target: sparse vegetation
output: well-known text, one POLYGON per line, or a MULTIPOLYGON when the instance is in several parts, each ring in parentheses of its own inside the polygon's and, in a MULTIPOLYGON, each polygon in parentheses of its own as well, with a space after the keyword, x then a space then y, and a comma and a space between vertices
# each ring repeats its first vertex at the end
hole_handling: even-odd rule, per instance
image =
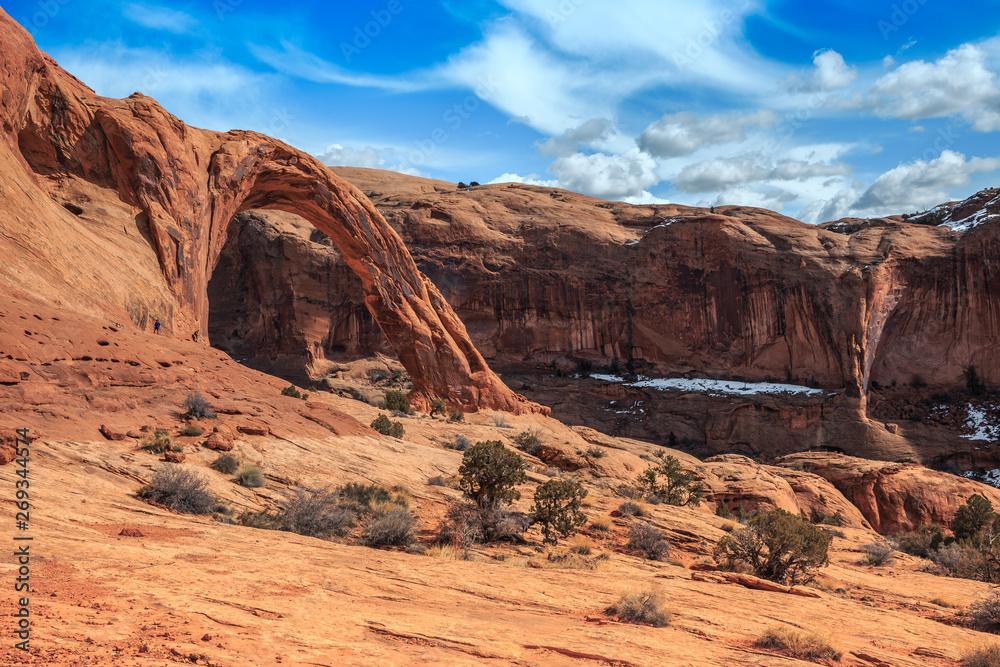
POLYGON ((192 391, 187 394, 183 403, 184 413, 187 418, 194 419, 207 419, 216 417, 210 404, 200 392, 196 391, 192 391))
POLYGON ((699 505, 706 489, 693 472, 684 469, 676 457, 668 456, 663 459, 659 466, 649 466, 637 480, 637 484, 646 491, 648 495, 657 497, 664 502, 672 505, 683 506, 690 504, 695 506, 699 505))
POLYGON ((473 503, 465 502, 458 502, 451 505, 446 514, 446 518, 439 531, 438 541, 464 548, 474 544, 485 544, 498 542, 524 543, 523 534, 531 522, 525 514, 510 512, 500 507, 479 507, 473 503))
POLYGON ((722 538, 716 546, 716 559, 724 558, 729 564, 746 563, 756 575, 779 583, 789 579, 793 585, 801 581, 810 581, 812 570, 828 564, 828 551, 832 538, 818 528, 798 516, 781 509, 765 512, 758 512, 749 518, 745 526, 722 538))
POLYGON ((238 483, 247 488, 258 488, 265 486, 265 476, 263 471, 259 466, 252 464, 244 464, 237 474, 237 479, 238 483))
POLYGON ((337 492, 325 488, 321 489, 294 489, 279 503, 282 529, 302 535, 326 539, 332 536, 345 536, 353 527, 356 516, 354 512, 340 504, 340 498, 337 492))
POLYGON ((166 451, 176 451, 174 447, 174 440, 165 429, 156 429, 152 435, 143 437, 139 442, 140 448, 151 453, 162 453, 166 451))
POLYGON ((609 516, 599 516, 593 517, 590 522, 590 528, 600 532, 610 532, 611 520, 609 516))
POLYGON ((646 512, 644 507, 642 504, 632 501, 626 501, 619 505, 618 510, 622 516, 645 516, 646 512))
POLYGON ((794 658, 812 661, 825 660, 840 660, 842 652, 831 644, 830 639, 826 635, 813 632, 805 632, 786 626, 770 626, 755 642, 758 647, 772 649, 794 658))
POLYGON ((431 402, 430 411, 429 413, 432 417, 439 414, 443 416, 446 415, 447 408, 444 400, 436 396, 431 402))
POLYGON ((216 458, 210 465, 211 468, 221 473, 229 475, 235 474, 240 468, 240 460, 234 456, 227 453, 223 453, 216 458))
POLYGON ((536 455, 541 444, 541 429, 535 428, 523 431, 512 438, 514 444, 518 449, 527 453, 532 456, 536 455))
POLYGON ((472 446, 472 441, 467 437, 457 433, 451 440, 444 443, 446 448, 464 452, 472 446))
POLYGON ((205 429, 199 426, 192 424, 186 424, 179 429, 179 435, 186 437, 195 437, 203 435, 205 431, 205 429))
POLYGON ((645 559, 657 561, 661 560, 670 552, 671 546, 662 531, 644 521, 635 521, 629 525, 629 539, 627 547, 642 554, 645 559))
POLYGON ((393 422, 384 414, 378 415, 369 426, 374 430, 381 434, 398 439, 401 439, 406 432, 402 423, 398 421, 393 422))
POLYGON ((1000 519, 995 512, 991 502, 983 496, 978 494, 973 494, 966 503, 959 507, 951 523, 951 527, 956 540, 974 540, 982 537, 988 528, 992 528, 995 533, 1000 526, 1000 519))
POLYGON ((672 616, 665 603, 663 594, 659 591, 646 590, 641 592, 623 594, 618 601, 608 607, 605 611, 607 615, 615 617, 624 622, 646 624, 656 627, 663 627, 668 625, 672 616))
POLYGON ((1000 629, 1000 589, 994 587, 991 591, 978 599, 970 606, 968 616, 974 625, 984 630, 994 632, 1000 629))
POLYGON ((879 567, 890 564, 895 559, 895 550, 892 545, 884 542, 872 542, 862 546, 863 557, 859 560, 859 564, 875 567, 879 567))
POLYGON ((965 667, 1000 667, 1000 644, 993 642, 985 642, 980 644, 971 646, 963 650, 962 655, 962 665, 965 667))
POLYGON ((537 522, 542 524, 545 543, 556 544, 560 536, 568 537, 574 534, 578 527, 586 523, 587 517, 580 509, 583 500, 589 492, 576 480, 552 479, 535 488, 533 511, 537 522))
POLYGON ((448 408, 448 423, 457 423, 464 422, 464 413, 454 408, 448 408))
POLYGON ((408 507, 409 501, 406 494, 398 492, 394 493, 384 487, 374 484, 360 484, 351 482, 338 488, 337 493, 340 499, 340 504, 358 514, 364 514, 373 512, 380 508, 391 504, 400 507, 408 507))
POLYGON ((604 449, 594 446, 590 446, 586 451, 586 456, 592 458, 599 459, 604 457, 608 454, 604 449))
POLYGON ((404 414, 409 414, 411 407, 410 403, 406 395, 402 391, 394 390, 388 390, 385 394, 385 405, 387 410, 400 412, 404 414))
POLYGON ((156 471, 151 481, 139 490, 138 496, 150 502, 162 505, 178 512, 196 514, 209 514, 216 510, 219 504, 215 497, 207 490, 207 483, 201 476, 192 470, 179 466, 161 466, 156 471))
POLYGON ((515 487, 527 480, 524 470, 524 461, 519 455, 503 446, 500 441, 478 442, 465 452, 459 471, 462 489, 480 507, 496 506, 501 503, 509 503, 521 497, 515 487))
POLYGON ((395 507, 386 511, 373 514, 367 520, 361 538, 362 543, 371 547, 407 547, 416 542, 415 530, 416 518, 406 507, 395 507))
POLYGON ((930 558, 933 554, 943 543, 945 539, 943 527, 933 524, 925 524, 917 527, 914 531, 898 534, 895 538, 900 551, 919 557, 930 558))
POLYGON ((718 502, 716 509, 716 516, 725 519, 731 519, 733 515, 731 511, 727 505, 723 502, 718 502))
POLYGON ((303 397, 302 393, 293 385, 290 385, 281 391, 281 395, 290 397, 298 399, 302 399, 303 397))
POLYGON ((500 412, 494 412, 491 414, 491 418, 495 427, 502 428, 512 428, 507 419, 507 414, 500 412))

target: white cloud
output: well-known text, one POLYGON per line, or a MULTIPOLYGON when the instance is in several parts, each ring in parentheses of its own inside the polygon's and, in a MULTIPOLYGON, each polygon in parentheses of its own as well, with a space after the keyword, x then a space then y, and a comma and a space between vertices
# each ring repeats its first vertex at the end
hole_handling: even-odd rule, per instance
POLYGON ((941 117, 960 114, 978 131, 989 132, 1000 130, 1000 88, 997 84, 996 74, 986 66, 987 51, 975 45, 965 44, 932 63, 921 60, 905 63, 880 77, 870 88, 868 97, 861 103, 862 107, 874 108, 880 116, 913 120, 917 119, 941 117))
MULTIPOLYGON (((340 166, 361 167, 392 171, 415 176, 426 176, 422 172, 409 165, 402 163, 390 165, 380 151, 369 145, 360 150, 350 147, 346 147, 340 144, 332 144, 324 151, 315 155, 319 160, 329 166, 340 166)), ((387 153, 395 153, 390 148, 387 153)))
POLYGON ((189 33, 199 23, 191 16, 183 12, 153 5, 147 5, 132 3, 125 6, 122 11, 125 18, 133 22, 148 28, 167 31, 179 34, 189 33))
POLYGON ((671 204, 670 200, 658 197, 645 190, 636 196, 627 197, 622 200, 627 203, 635 205, 662 205, 671 204))
POLYGON ((734 157, 706 160, 684 167, 672 183, 679 189, 688 192, 713 192, 752 182, 779 181, 800 181, 817 177, 841 176, 851 173, 851 166, 841 163, 813 162, 791 159, 782 159, 774 162, 759 153, 745 153, 734 157))
POLYGON ((607 155, 601 152, 590 155, 579 153, 556 158, 548 170, 557 177, 561 187, 595 197, 616 200, 632 197, 640 197, 646 189, 658 183, 660 179, 656 172, 657 164, 653 157, 635 148, 620 154, 607 155))
POLYGON ((565 156, 576 152, 582 147, 591 147, 605 142, 608 138, 618 133, 609 119, 597 118, 589 121, 556 137, 552 137, 539 145, 539 150, 543 155, 554 156, 565 156))
POLYGON ((799 195, 780 189, 771 189, 763 192, 744 186, 725 188, 712 202, 712 206, 731 205, 737 205, 764 208, 775 211, 782 211, 786 204, 797 199, 799 195))
POLYGON ((558 180, 545 180, 539 179, 537 174, 529 174, 525 176, 521 176, 515 173, 505 173, 488 182, 488 184, 511 183, 519 183, 543 187, 560 187, 558 180))
POLYGON ((792 91, 809 92, 830 91, 847 87, 857 78, 857 69, 847 65, 842 55, 833 50, 827 49, 815 52, 813 59, 814 69, 807 74, 799 73, 792 74, 784 80, 785 85, 792 91))
POLYGON ((691 154, 702 148, 718 144, 744 141, 748 127, 757 127, 767 129, 774 126, 781 118, 772 110, 763 110, 752 113, 737 113, 721 114, 701 117, 694 112, 686 112, 667 114, 647 127, 637 139, 638 145, 645 151, 657 157, 677 157, 691 154))
POLYGON ((803 220, 811 222, 822 222, 847 217, 873 217, 910 212, 931 207, 951 199, 951 189, 969 185, 973 174, 990 172, 1000 169, 1000 159, 974 157, 967 160, 965 155, 953 151, 945 150, 936 158, 929 161, 919 160, 899 166, 882 174, 864 192, 857 188, 845 188, 829 199, 817 201, 804 208, 800 214, 803 220))

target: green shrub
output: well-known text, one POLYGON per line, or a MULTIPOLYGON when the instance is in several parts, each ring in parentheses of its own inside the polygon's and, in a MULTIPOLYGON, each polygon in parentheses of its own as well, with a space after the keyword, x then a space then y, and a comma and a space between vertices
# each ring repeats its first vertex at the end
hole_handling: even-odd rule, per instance
POLYGON ((725 503, 720 501, 716 507, 716 516, 725 519, 732 519, 733 515, 730 509, 725 503))
POLYGON ((451 441, 446 441, 444 445, 446 448, 464 452, 473 444, 469 438, 460 434, 456 434, 451 441))
POLYGON ((244 464, 237 474, 237 479, 238 483, 245 487, 254 488, 263 487, 265 484, 265 476, 263 471, 260 467, 253 464, 244 464))
POLYGON ((143 437, 139 442, 139 446, 143 449, 151 453, 162 453, 166 451, 174 449, 174 440, 165 429, 156 429, 153 435, 143 437))
POLYGON ((355 514, 349 509, 341 505, 339 494, 328 489, 296 489, 290 493, 279 503, 281 523, 281 529, 303 535, 325 539, 335 535, 345 536, 354 526, 355 514))
POLYGON ((657 561, 662 560, 671 549, 671 545, 666 539, 664 534, 657 528, 643 521, 636 521, 629 524, 629 540, 627 544, 627 548, 639 552, 645 559, 657 561))
POLYGON ((375 547, 395 546, 402 547, 408 547, 416 541, 415 531, 416 523, 416 518, 408 509, 397 507, 386 512, 370 516, 366 523, 361 539, 366 546, 375 547))
POLYGON ((828 515, 822 512, 817 515, 813 522, 822 525, 826 525, 834 527, 843 527, 845 523, 845 520, 840 510, 831 515, 828 515))
POLYGON ((987 391, 987 387, 985 383, 979 375, 975 365, 970 365, 963 370, 963 376, 966 382, 967 389, 969 393, 975 396, 983 395, 987 391))
POLYGON ((142 487, 138 493, 139 497, 148 501, 165 506, 180 513, 209 514, 215 511, 219 504, 215 497, 208 491, 206 481, 192 470, 179 466, 171 465, 158 468, 149 484, 142 487))
POLYGON ((641 623, 659 627, 667 626, 671 619, 672 615, 666 607, 662 593, 648 590, 643 592, 623 594, 620 599, 605 610, 606 615, 616 617, 621 621, 633 623, 641 623))
POLYGON ((929 559, 945 540, 943 527, 933 524, 925 524, 919 526, 913 531, 899 534, 895 537, 899 550, 912 555, 929 559))
POLYGON ((403 437, 405 431, 402 423, 398 421, 392 422, 385 415, 381 414, 370 424, 371 428, 384 435, 399 439, 403 437))
POLYGON ((204 434, 205 429, 199 426, 192 424, 186 424, 180 428, 179 433, 180 436, 193 437, 199 436, 204 434))
POLYGON ((828 564, 828 552, 832 537, 798 516, 781 509, 776 509, 768 512, 758 512, 749 518, 745 526, 723 537, 716 546, 716 558, 724 557, 729 563, 744 562, 751 567, 755 575, 778 582, 790 579, 793 585, 801 579, 808 581, 812 570, 828 564))
POLYGON ((235 474, 240 469, 240 462, 238 458, 227 453, 223 453, 218 456, 210 465, 211 468, 221 473, 229 475, 235 474))
POLYGON ((192 391, 187 394, 183 403, 183 407, 185 411, 185 416, 192 419, 204 419, 217 417, 213 411, 210 404, 200 392, 196 391, 192 391))
POLYGON ((281 395, 299 399, 303 398, 302 394, 299 391, 294 385, 290 385, 281 391, 281 395))
POLYGON ((699 505, 706 489, 693 472, 683 469, 679 461, 675 457, 669 456, 664 458, 659 466, 649 466, 637 480, 638 485, 647 491, 649 495, 657 497, 664 502, 672 505, 683 506, 690 504, 695 506, 699 505))
POLYGON ((536 521, 542 524, 545 543, 557 544, 559 536, 568 537, 574 534, 578 527, 586 523, 587 517, 580 509, 583 500, 589 492, 578 482, 560 479, 552 479, 535 488, 533 509, 536 521))
POLYGON ((360 484, 352 482, 342 486, 337 489, 340 504, 345 507, 357 513, 362 514, 374 512, 377 507, 392 504, 402 507, 408 507, 410 500, 402 493, 394 493, 384 487, 374 484, 360 484))
POLYGON ((411 408, 410 403, 406 395, 402 391, 394 390, 388 390, 385 394, 385 401, 386 409, 392 411, 398 411, 408 415, 411 408))
POLYGON ((514 488, 519 484, 523 483, 527 480, 522 457, 508 449, 499 441, 478 442, 465 452, 459 471, 461 478, 461 487, 479 507, 494 506, 501 503, 510 503, 520 498, 520 493, 514 488))
POLYGON ((431 401, 430 416, 435 416, 436 414, 445 415, 447 409, 444 400, 438 397, 436 397, 431 401))
POLYGON ((1000 520, 994 510, 991 502, 983 496, 978 494, 973 494, 966 503, 959 507, 951 523, 951 528, 957 541, 973 539, 979 536, 989 527, 993 527, 995 522, 1000 520))
POLYGON ((520 450, 532 455, 536 454, 542 442, 540 436, 542 430, 537 428, 523 431, 512 438, 514 445, 520 450))
POLYGON ((758 647, 773 649, 794 658, 813 661, 830 659, 839 661, 843 653, 831 644, 829 638, 821 634, 801 631, 784 626, 770 626, 755 642, 758 647))
POLYGON ((456 423, 463 422, 465 418, 464 413, 454 408, 448 408, 448 423, 456 423))

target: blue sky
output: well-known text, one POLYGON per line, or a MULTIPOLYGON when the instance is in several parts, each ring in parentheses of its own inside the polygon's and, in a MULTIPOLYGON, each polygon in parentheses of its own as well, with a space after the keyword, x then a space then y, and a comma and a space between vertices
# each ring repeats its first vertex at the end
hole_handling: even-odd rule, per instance
POLYGON ((757 0, 706 0, 696 3, 643 0, 389 0, 350 3, 229 0, 163 3, 93 0, 38 0, 4 3, 3 8, 31 32, 39 46, 100 94, 120 98, 141 90, 189 124, 218 130, 251 129, 271 134, 327 162, 388 169, 452 181, 518 181, 562 187, 594 196, 637 203, 734 204, 764 206, 810 222, 917 211, 1000 183, 1000 0, 962 2, 961 12, 942 0, 789 2, 757 0))

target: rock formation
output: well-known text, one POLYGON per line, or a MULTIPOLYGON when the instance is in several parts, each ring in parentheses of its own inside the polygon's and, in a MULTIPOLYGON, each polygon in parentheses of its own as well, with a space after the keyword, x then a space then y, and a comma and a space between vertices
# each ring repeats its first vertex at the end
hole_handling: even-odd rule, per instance
POLYGON ((414 380, 413 400, 422 405, 435 395, 468 409, 487 407, 511 411, 540 410, 506 388, 485 363, 462 324, 434 286, 421 274, 400 238, 365 197, 310 156, 258 133, 234 131, 225 134, 190 128, 139 92, 124 100, 102 99, 37 50, 29 35, 5 14, 0 17, 4 37, 0 58, 4 96, 0 115, 5 143, 2 160, 6 193, 21 191, 34 205, 26 209, 11 201, 1 224, 9 236, 5 251, 22 257, 5 268, 3 279, 37 297, 74 299, 77 309, 95 309, 145 328, 154 318, 162 321, 167 335, 207 337, 207 286, 235 214, 253 208, 273 208, 301 215, 330 237, 362 284, 364 301, 414 380), (55 245, 76 247, 63 258, 54 252, 28 258, 43 225, 55 229, 55 245), (106 244, 109 236, 129 236, 140 269, 118 269, 135 261, 131 252, 109 257, 125 244, 106 244), (110 205, 115 211, 81 205, 77 200, 110 205), (106 246, 91 255, 88 249, 106 246))

